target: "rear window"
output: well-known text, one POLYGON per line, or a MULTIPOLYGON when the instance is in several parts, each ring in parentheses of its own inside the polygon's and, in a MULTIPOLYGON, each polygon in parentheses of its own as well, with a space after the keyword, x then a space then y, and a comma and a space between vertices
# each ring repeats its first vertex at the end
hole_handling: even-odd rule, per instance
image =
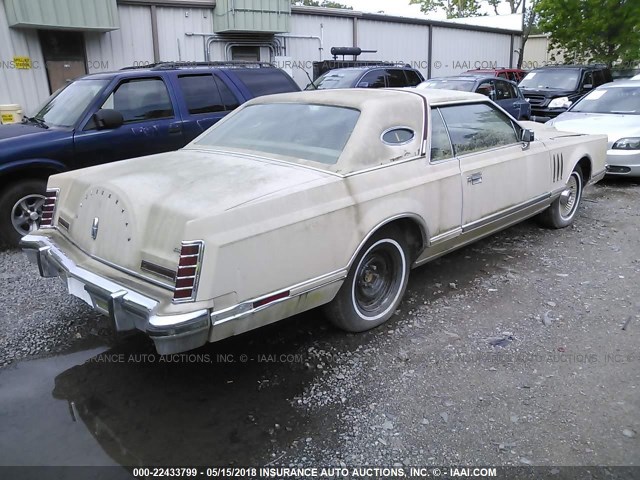
POLYGON ((342 70, 338 69, 327 72, 320 77, 307 87, 307 90, 320 90, 329 89, 348 88, 352 87, 354 82, 362 75, 362 71, 358 70, 342 70))
POLYGON ((272 94, 292 92, 300 90, 292 79, 284 71, 274 68, 255 68, 257 69, 234 70, 233 73, 243 82, 254 97, 272 94))
POLYGON ((245 108, 214 127, 196 143, 200 145, 245 150, 261 153, 289 157, 293 162, 297 160, 317 162, 328 165, 336 164, 354 129, 360 115, 360 111, 344 107, 290 103, 253 105, 245 108))
POLYGON ((473 92, 475 84, 475 80, 471 79, 470 80, 462 79, 432 79, 424 82, 419 85, 419 88, 427 88, 444 89, 462 91, 473 92))
POLYGON ((406 84, 411 87, 414 87, 420 84, 423 80, 423 79, 417 71, 411 70, 405 70, 405 71, 408 83, 406 84))

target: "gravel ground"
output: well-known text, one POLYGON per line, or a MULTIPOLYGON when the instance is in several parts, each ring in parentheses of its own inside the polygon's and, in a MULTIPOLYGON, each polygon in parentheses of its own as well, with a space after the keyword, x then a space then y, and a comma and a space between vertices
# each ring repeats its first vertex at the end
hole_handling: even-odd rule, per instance
MULTIPOLYGON (((627 182, 608 182, 589 189, 574 227, 559 231, 544 230, 531 220, 413 271, 407 296, 396 316, 382 328, 360 335, 346 335, 331 328, 314 312, 194 352, 211 358, 221 354, 298 355, 303 361, 233 363, 162 365, 131 361, 123 365, 95 362, 68 365, 57 371, 47 363, 47 357, 104 345, 111 354, 153 354, 152 345, 142 336, 114 340, 107 321, 67 295, 60 281, 39 278, 18 251, 1 252, 0 286, 7 299, 0 307, 0 383, 6 392, 23 377, 55 379, 54 397, 68 399, 104 450, 119 464, 186 464, 289 465, 640 465, 640 300, 637 286, 640 282, 640 186, 627 182), (167 441, 176 433, 192 440, 183 446, 167 441), (32 363, 15 361, 45 357, 32 363), (117 437, 117 453, 110 446, 117 437), (109 442, 100 436, 109 431, 109 442)), ((23 442, 46 442, 31 454, 19 441, 0 443, 0 465, 4 456, 23 455, 28 462, 43 458, 48 437, 36 425, 23 442)), ((39 396, 48 396, 48 390, 31 394, 17 387, 18 394, 0 409, 15 415, 16 430, 21 432, 20 415, 39 396)), ((71 458, 66 462, 90 463, 92 445, 65 432, 71 458)), ((30 421, 36 423, 35 410, 51 418, 45 406, 30 410, 30 421)))
POLYGON ((548 231, 530 221, 414 272, 407 300, 398 315, 402 319, 386 326, 373 341, 355 355, 342 355, 333 347, 324 353, 337 366, 293 401, 310 414, 326 416, 329 409, 337 417, 337 443, 308 447, 294 458, 322 464, 371 464, 438 465, 640 465, 640 334, 640 299, 637 286, 640 281, 640 191, 632 184, 610 182, 589 191, 575 226, 561 231, 548 231))
POLYGON ((66 294, 66 286, 58 279, 42 279, 37 273, 37 267, 29 263, 25 255, 17 250, 5 250, 0 252, 0 288, 3 293, 3 300, 0 304, 0 367, 20 359, 84 348, 92 344, 102 343, 112 335, 108 320, 94 312, 80 300, 66 294))

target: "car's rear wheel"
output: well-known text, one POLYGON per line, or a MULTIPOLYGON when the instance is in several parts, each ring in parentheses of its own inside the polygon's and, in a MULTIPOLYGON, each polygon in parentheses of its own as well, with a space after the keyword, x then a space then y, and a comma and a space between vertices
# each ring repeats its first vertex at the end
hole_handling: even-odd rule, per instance
POLYGON ((357 256, 342 287, 333 301, 325 307, 325 312, 335 326, 351 332, 362 332, 376 327, 387 321, 393 314, 402 300, 407 286, 411 262, 409 249, 403 235, 395 228, 388 228, 368 241, 357 256))
POLYGON ((571 173, 563 191, 557 199, 552 203, 548 209, 541 213, 539 219, 546 226, 557 229, 564 228, 572 224, 574 220, 581 202, 583 189, 583 175, 580 166, 576 166, 575 170, 571 173))
POLYGON ((45 196, 46 184, 45 180, 32 179, 13 183, 7 187, 0 197, 0 241, 4 244, 12 247, 18 245, 21 237, 34 231, 39 227, 45 196))

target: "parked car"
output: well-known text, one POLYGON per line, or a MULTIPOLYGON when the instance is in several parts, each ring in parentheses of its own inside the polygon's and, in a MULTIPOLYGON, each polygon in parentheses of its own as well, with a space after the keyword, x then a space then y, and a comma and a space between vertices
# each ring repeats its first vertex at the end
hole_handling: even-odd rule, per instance
POLYGON ((291 93, 251 100, 178 152, 150 156, 51 176, 40 231, 23 238, 21 244, 45 277, 63 277, 72 293, 112 319, 118 331, 141 330, 152 338, 159 354, 180 353, 323 305, 334 324, 348 331, 359 332, 381 325, 395 313, 406 288, 410 269, 538 213, 550 227, 563 228, 573 223, 585 185, 600 180, 605 174, 606 137, 557 133, 554 129, 530 122, 519 124, 483 95, 437 90, 354 90, 291 93))
POLYGON ((462 75, 464 76, 441 77, 433 78, 424 82, 417 87, 420 89, 446 89, 479 93, 488 97, 499 105, 508 112, 515 118, 519 120, 529 120, 531 117, 531 107, 522 94, 515 82, 484 75, 462 75))
POLYGON ((528 72, 524 70, 519 69, 505 68, 497 68, 495 69, 481 69, 469 70, 462 75, 466 75, 468 74, 475 75, 488 75, 507 79, 518 83, 525 77, 528 72))
POLYGON ((572 104, 594 88, 613 81, 610 70, 606 66, 596 65, 585 66, 581 65, 566 65, 564 66, 548 66, 535 69, 529 72, 525 78, 520 82, 519 86, 526 99, 531 104, 532 114, 539 121, 547 121, 566 111, 572 104))
POLYGON ((391 88, 414 87, 420 84, 424 79, 423 75, 418 70, 408 67, 385 65, 387 66, 370 66, 346 68, 331 70, 323 74, 316 80, 307 86, 305 90, 317 90, 347 88, 391 88))
POLYGON ((179 149, 247 100, 263 95, 301 90, 283 70, 263 65, 259 69, 230 65, 213 68, 209 66, 161 64, 152 68, 132 69, 89 75, 74 81, 50 97, 33 117, 27 117, 22 124, 0 126, 0 241, 17 246, 20 237, 37 229, 45 199, 44 194, 48 176, 60 172, 135 157, 179 149))
POLYGON ((599 133, 608 135, 608 144, 607 161, 608 167, 607 174, 613 176, 627 176, 640 177, 640 82, 632 80, 610 83, 599 87, 588 94, 576 103, 566 112, 548 122, 559 130, 582 133, 599 133))

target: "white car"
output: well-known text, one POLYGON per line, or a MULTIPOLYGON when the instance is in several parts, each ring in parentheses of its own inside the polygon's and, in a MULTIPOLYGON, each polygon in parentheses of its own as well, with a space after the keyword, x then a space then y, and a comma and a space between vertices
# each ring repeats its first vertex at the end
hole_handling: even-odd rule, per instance
POLYGON ((70 292, 111 318, 117 331, 140 329, 152 338, 160 355, 182 352, 283 319, 312 308, 325 306, 329 319, 346 330, 357 332, 376 327, 390 318, 401 302, 412 268, 539 213, 547 224, 558 229, 574 222, 584 186, 605 176, 606 136, 565 134, 535 123, 517 122, 483 95, 442 90, 347 90, 315 91, 271 96, 253 99, 179 151, 103 165, 50 177, 41 230, 22 239, 22 246, 45 277, 61 276, 70 292))
POLYGON ((610 83, 600 86, 585 96, 564 113, 547 123, 559 130, 588 134, 604 134, 608 135, 607 176, 619 176, 640 177, 640 82, 633 80, 610 83))

